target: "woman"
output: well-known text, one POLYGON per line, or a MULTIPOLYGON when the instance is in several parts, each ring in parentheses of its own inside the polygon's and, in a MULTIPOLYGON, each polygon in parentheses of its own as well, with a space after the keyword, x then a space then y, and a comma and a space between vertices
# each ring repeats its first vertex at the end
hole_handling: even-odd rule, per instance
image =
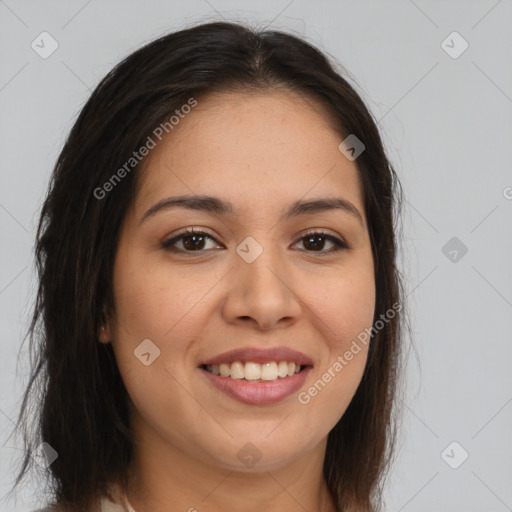
POLYGON ((277 32, 258 32, 233 23, 208 23, 162 37, 131 54, 104 78, 83 108, 60 154, 41 215, 36 249, 40 284, 31 330, 31 347, 38 356, 18 421, 25 433, 26 451, 17 484, 35 459, 48 473, 55 511, 259 510, 372 511, 380 508, 383 479, 393 451, 400 356, 401 284, 396 266, 394 214, 400 199, 398 179, 386 157, 376 125, 358 94, 316 48, 293 36, 277 32), (29 404, 36 404, 37 437, 29 436, 29 404))

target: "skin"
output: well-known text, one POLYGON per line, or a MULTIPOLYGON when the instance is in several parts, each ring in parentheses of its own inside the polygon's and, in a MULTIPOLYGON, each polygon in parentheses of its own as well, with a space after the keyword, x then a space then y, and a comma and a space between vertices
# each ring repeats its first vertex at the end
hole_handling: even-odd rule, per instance
POLYGON ((276 404, 265 406, 245 405, 216 390, 197 368, 202 361, 234 348, 284 346, 301 351, 313 359, 314 367, 300 391, 307 390, 346 352, 359 333, 372 325, 375 303, 373 261, 357 167, 337 149, 343 137, 334 129, 322 104, 288 91, 251 93, 216 93, 198 99, 198 104, 149 155, 138 185, 137 195, 124 220, 114 268, 115 313, 100 334, 100 341, 112 343, 122 377, 130 396, 136 452, 130 471, 129 501, 137 512, 190 511, 335 511, 322 474, 327 435, 345 411, 360 382, 368 354, 366 346, 306 405, 299 403, 296 393, 276 404), (141 222, 142 215, 161 199, 175 195, 209 194, 232 202, 239 211, 232 217, 179 208, 163 210, 141 222), (339 209, 278 221, 282 212, 291 202, 337 196, 351 202, 361 214, 362 221, 339 209), (190 252, 183 254, 162 249, 161 243, 191 226, 205 231, 214 238, 207 238, 196 252, 190 239, 177 242, 177 247, 190 252), (346 241, 350 248, 333 253, 334 244, 327 240, 316 250, 302 237, 311 227, 346 241), (263 247, 263 253, 249 265, 234 250, 249 235, 263 247), (144 339, 150 339, 160 350, 160 356, 146 367, 133 353, 144 339), (263 457, 250 469, 236 455, 247 442, 253 442, 263 457))

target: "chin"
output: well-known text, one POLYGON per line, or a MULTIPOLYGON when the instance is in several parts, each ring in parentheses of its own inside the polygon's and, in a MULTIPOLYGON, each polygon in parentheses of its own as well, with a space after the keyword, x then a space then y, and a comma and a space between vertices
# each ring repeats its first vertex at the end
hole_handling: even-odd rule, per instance
POLYGON ((212 457, 217 465, 221 466, 228 470, 246 473, 257 473, 282 469, 302 457, 319 443, 312 441, 306 445, 303 438, 299 437, 300 445, 289 441, 298 437, 294 435, 287 435, 284 431, 279 438, 274 438, 254 435, 254 441, 250 441, 251 436, 246 434, 242 437, 230 439, 230 443, 216 446, 212 457))

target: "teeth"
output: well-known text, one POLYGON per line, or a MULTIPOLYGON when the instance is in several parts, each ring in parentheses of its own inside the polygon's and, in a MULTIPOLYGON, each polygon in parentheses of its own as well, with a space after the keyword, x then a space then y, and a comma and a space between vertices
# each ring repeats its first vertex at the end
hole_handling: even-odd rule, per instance
POLYGON ((269 380, 273 380, 277 379, 279 375, 277 363, 275 362, 271 362, 269 363, 264 363, 261 367, 261 379, 269 381, 269 380))
MULTIPOLYGON (((220 364, 220 375, 224 377, 229 377, 230 375, 230 367, 228 364, 222 363, 224 364, 220 364)), ((214 366, 216 366, 215 364, 214 366)))
POLYGON ((261 365, 256 363, 248 362, 245 364, 244 371, 245 376, 244 374, 246 380, 257 380, 261 378, 261 365))
POLYGON ((288 363, 283 361, 280 361, 278 367, 278 376, 281 378, 288 376, 288 363))
POLYGON ((235 362, 231 364, 230 373, 230 377, 234 379, 244 379, 245 375, 244 374, 244 369, 243 365, 239 362, 235 362))
POLYGON ((212 373, 224 377, 229 377, 235 379, 244 379, 248 381, 260 380, 267 381, 272 381, 281 378, 285 378, 299 372, 302 367, 294 362, 281 361, 277 362, 273 361, 262 364, 252 362, 248 362, 244 364, 237 360, 231 364, 223 363, 219 365, 207 365, 206 369, 212 373))

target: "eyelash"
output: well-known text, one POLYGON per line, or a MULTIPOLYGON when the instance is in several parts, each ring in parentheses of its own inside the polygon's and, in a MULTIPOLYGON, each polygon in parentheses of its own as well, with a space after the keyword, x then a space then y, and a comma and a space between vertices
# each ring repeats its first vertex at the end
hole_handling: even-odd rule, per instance
MULTIPOLYGON (((194 253, 202 253, 207 252, 207 250, 187 251, 188 250, 177 249, 173 246, 179 241, 190 236, 199 235, 213 240, 218 244, 217 240, 206 232, 198 230, 197 231, 192 228, 187 228, 186 230, 171 239, 163 241, 161 245, 162 248, 170 252, 180 253, 190 255, 194 253)), ((305 233, 299 240, 299 241, 311 236, 320 236, 330 241, 334 244, 335 248, 328 251, 305 251, 312 253, 317 253, 321 255, 336 253, 340 251, 349 249, 349 246, 342 240, 330 234, 320 231, 314 231, 305 233)))

